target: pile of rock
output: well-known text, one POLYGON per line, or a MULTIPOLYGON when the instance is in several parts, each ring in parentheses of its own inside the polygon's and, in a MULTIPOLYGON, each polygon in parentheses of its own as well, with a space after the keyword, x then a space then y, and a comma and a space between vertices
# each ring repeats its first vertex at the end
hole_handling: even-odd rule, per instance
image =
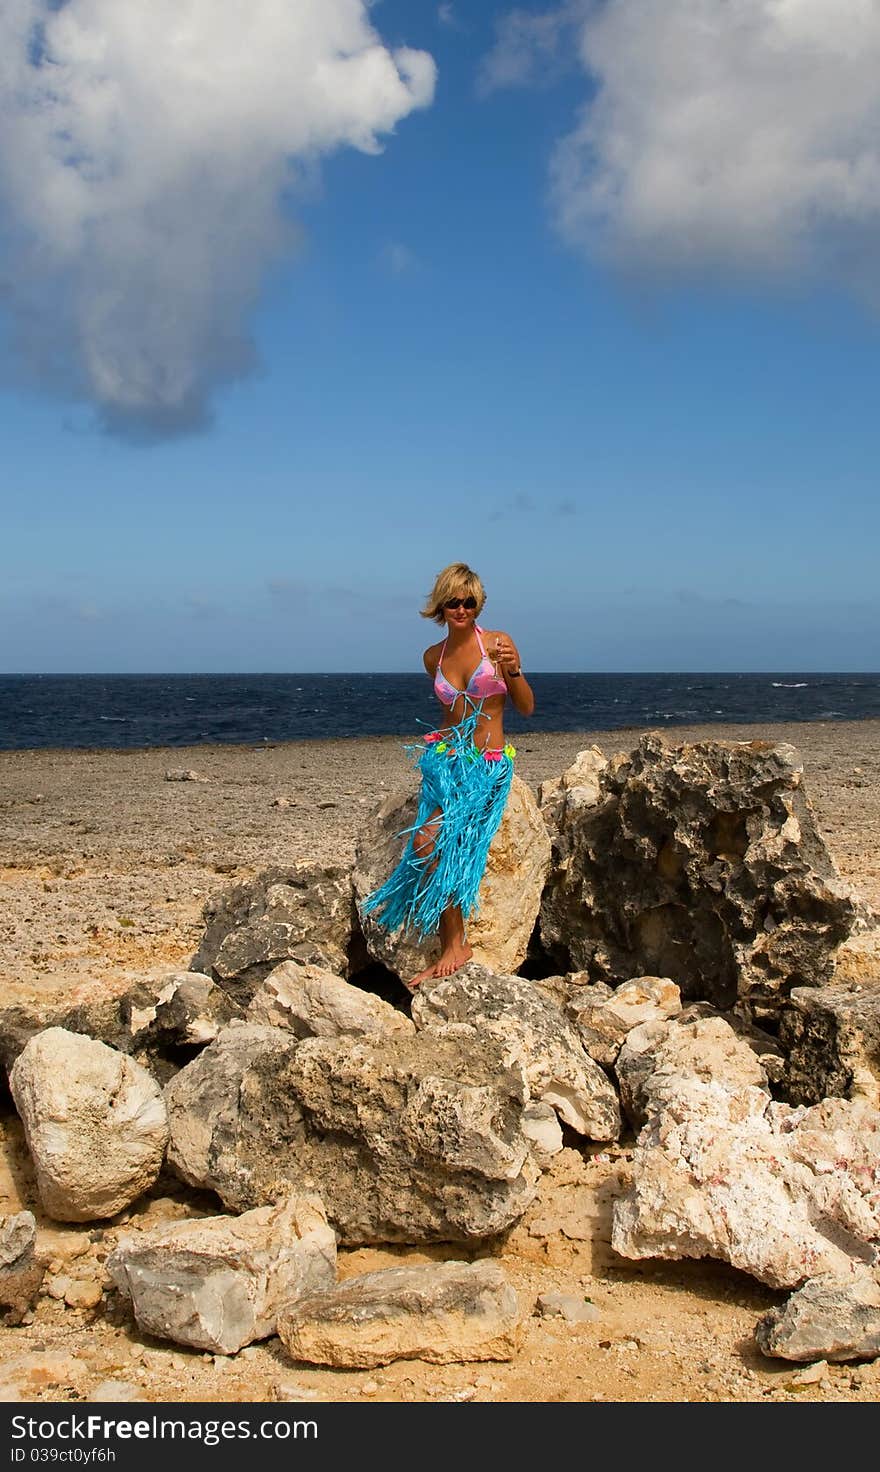
MULTIPOLYGON (((880 1234, 880 974, 840 966, 852 932, 864 957, 871 916, 840 880, 816 826, 792 747, 714 742, 675 748, 649 736, 634 752, 608 761, 594 748, 536 798, 518 779, 492 851, 472 939, 476 958, 452 977, 425 981, 408 1009, 398 978, 424 962, 404 935, 388 936, 360 917, 360 901, 388 872, 414 797, 400 793, 375 813, 351 872, 292 865, 212 899, 192 971, 145 983, 117 1002, 48 1018, 17 1012, 2 1018, 3 1053, 46 1213, 58 1221, 104 1221, 140 1200, 164 1167, 218 1199, 226 1213, 132 1231, 106 1260, 107 1283, 130 1300, 139 1325, 160 1337, 225 1354, 276 1332, 296 1360, 365 1367, 408 1355, 440 1360, 511 1357, 523 1314, 497 1260, 406 1266, 336 1283, 336 1245, 455 1243, 470 1251, 500 1245, 540 1195, 544 1177, 567 1142, 586 1148, 637 1136, 626 1188, 614 1203, 611 1246, 622 1259, 716 1257, 794 1296, 757 1327, 763 1352, 795 1359, 869 1358, 880 1352, 880 1289, 874 1267, 880 1234)), ((0 1302, 19 1318, 41 1288, 32 1217, 23 1212, 0 1223, 0 1302)))

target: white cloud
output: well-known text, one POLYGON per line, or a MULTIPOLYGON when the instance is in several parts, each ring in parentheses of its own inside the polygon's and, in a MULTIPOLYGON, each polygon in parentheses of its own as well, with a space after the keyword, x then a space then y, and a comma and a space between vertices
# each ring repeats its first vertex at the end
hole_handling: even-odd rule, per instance
MULTIPOLYGON (((557 223, 571 243, 621 264, 649 269, 748 272, 779 280, 814 272, 880 299, 876 267, 880 212, 880 0, 592 0, 575 18, 571 2, 535 18, 548 36, 561 25, 589 77, 590 92, 572 132, 558 145, 553 164, 552 197, 557 223)), ((533 46, 530 61, 513 80, 528 80, 537 63, 533 46)))
POLYGON ((748 270, 770 275, 819 270, 871 290, 880 206, 880 4, 875 0, 610 0, 590 16, 581 32, 581 56, 598 84, 598 94, 584 109, 577 127, 556 152, 553 192, 560 225, 569 238, 642 265, 748 270))
POLYGON ((369 23, 367 0, 149 0, 4 0, 0 21, 0 242, 7 261, 0 275, 0 298, 12 316, 19 359, 39 380, 93 401, 112 427, 143 433, 172 433, 201 423, 213 389, 247 371, 253 361, 246 322, 268 266, 292 245, 293 232, 283 212, 283 196, 323 155, 345 145, 373 154, 402 117, 432 101, 436 68, 427 53, 403 48, 390 53, 369 23))
POLYGON ((477 78, 477 94, 484 96, 509 86, 537 85, 551 80, 572 61, 568 45, 571 29, 584 15, 585 0, 568 0, 565 4, 551 10, 538 13, 517 8, 499 16, 495 22, 496 42, 481 63, 477 78))

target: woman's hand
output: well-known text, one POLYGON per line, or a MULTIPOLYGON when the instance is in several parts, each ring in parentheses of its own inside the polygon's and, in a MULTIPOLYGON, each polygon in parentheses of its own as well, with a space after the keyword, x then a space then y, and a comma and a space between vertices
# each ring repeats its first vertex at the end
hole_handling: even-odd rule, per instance
POLYGON ((502 634, 497 637, 494 645, 492 657, 498 669, 506 674, 519 668, 519 655, 507 636, 502 634))
POLYGON ((502 631, 493 636, 491 647, 491 656, 495 662, 496 672, 503 675, 507 688, 507 693, 518 713, 528 717, 533 713, 535 704, 533 692, 527 678, 522 671, 519 651, 508 635, 502 631))

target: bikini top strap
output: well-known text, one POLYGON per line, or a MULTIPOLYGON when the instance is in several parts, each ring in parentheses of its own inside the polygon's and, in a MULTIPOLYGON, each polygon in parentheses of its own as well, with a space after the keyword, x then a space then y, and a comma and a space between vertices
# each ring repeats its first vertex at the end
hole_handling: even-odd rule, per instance
POLYGON ((475 622, 474 629, 477 637, 479 648, 484 659, 486 656, 486 651, 481 637, 482 629, 475 622))

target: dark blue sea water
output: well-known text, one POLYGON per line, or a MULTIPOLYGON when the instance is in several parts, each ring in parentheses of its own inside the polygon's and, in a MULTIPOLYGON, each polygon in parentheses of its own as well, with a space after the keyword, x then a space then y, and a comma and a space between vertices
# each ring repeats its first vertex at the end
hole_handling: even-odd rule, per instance
MULTIPOLYGON (((210 743, 243 744, 382 734, 410 736, 436 723, 438 709, 426 676, 418 674, 209 675, 0 675, 0 749, 173 747, 210 743)), ((880 674, 788 674, 529 674, 537 703, 536 714, 527 722, 509 706, 505 718, 509 732, 582 730, 706 723, 753 723, 848 720, 880 717, 880 674)))

